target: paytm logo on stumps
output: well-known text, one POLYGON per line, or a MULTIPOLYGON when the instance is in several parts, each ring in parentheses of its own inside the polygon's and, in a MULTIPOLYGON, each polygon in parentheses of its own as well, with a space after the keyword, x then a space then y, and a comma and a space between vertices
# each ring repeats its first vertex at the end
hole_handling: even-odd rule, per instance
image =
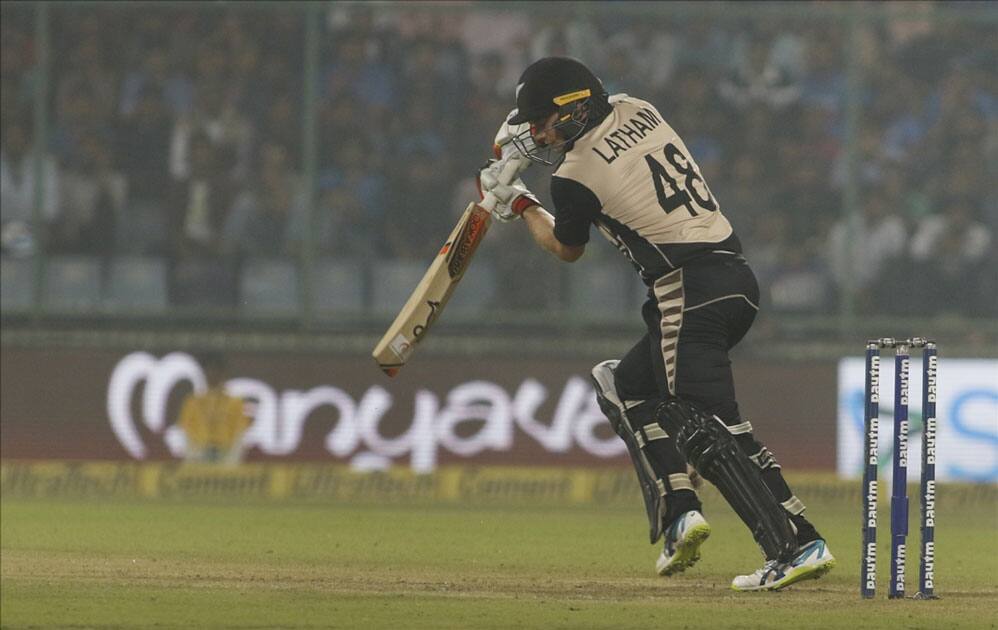
MULTIPOLYGON (((909 404, 909 436, 908 479, 915 479, 921 472, 923 427, 930 426, 927 456, 935 466, 938 481, 998 482, 998 360, 943 358, 930 362, 929 400, 936 403, 936 418, 924 418, 922 407, 922 358, 916 354, 911 357, 907 399, 909 404)), ((876 458, 882 468, 891 466, 893 451, 894 361, 884 362, 882 371, 874 375, 879 404, 879 453, 864 452, 864 395, 865 359, 857 357, 842 359, 838 364, 837 472, 843 478, 860 478, 865 463, 876 458)))

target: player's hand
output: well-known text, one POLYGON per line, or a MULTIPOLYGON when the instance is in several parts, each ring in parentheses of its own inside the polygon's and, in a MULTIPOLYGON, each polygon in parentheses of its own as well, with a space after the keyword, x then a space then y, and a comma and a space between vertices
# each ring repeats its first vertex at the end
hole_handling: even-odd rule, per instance
POLYGON ((502 184, 498 178, 503 166, 503 161, 490 160, 479 172, 477 180, 481 199, 490 192, 496 197, 497 201, 492 211, 493 217, 499 221, 504 222, 512 221, 520 217, 525 209, 533 205, 540 205, 536 198, 527 188, 519 177, 515 178, 510 184, 502 184))

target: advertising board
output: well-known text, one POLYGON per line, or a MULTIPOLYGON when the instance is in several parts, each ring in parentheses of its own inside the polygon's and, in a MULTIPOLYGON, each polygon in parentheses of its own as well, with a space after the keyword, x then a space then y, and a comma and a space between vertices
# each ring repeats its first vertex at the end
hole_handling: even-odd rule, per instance
MULTIPOLYGON (((566 358, 545 359, 508 357, 468 358, 422 357, 394 380, 386 378, 369 357, 292 353, 232 352, 228 354, 227 390, 244 399, 252 423, 245 437, 247 462, 309 462, 342 464, 354 470, 382 470, 400 467, 424 474, 446 464, 564 467, 568 466, 630 468, 625 449, 598 408, 589 380, 590 361, 566 358)), ((67 349, 5 348, 0 358, 3 395, 0 399, 1 440, 4 459, 173 462, 184 454, 185 435, 177 425, 181 403, 187 394, 205 387, 205 372, 196 353, 67 349)), ((735 363, 740 411, 787 469, 834 469, 834 362, 782 364, 746 360, 735 363)))
MULTIPOLYGON (((998 360, 945 358, 940 356, 938 366, 936 473, 938 481, 983 482, 998 482, 998 360)), ((837 472, 842 477, 858 479, 862 474, 863 462, 864 401, 864 359, 857 357, 840 360, 838 372, 837 472)), ((881 358, 880 383, 878 460, 882 479, 889 481, 893 444, 894 358, 885 352, 881 358)), ((920 355, 913 354, 910 364, 908 480, 918 480, 921 470, 922 407, 922 363, 920 355)))

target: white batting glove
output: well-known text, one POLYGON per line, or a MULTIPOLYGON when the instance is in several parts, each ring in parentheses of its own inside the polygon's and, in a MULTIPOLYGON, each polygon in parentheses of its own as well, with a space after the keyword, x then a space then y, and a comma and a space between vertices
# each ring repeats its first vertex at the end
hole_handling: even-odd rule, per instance
POLYGON ((499 181, 499 175, 505 163, 504 161, 490 161, 479 173, 478 180, 480 192, 483 199, 486 194, 491 193, 496 197, 497 201, 492 211, 493 218, 502 222, 512 221, 520 217, 525 209, 533 205, 540 205, 536 198, 527 188, 520 178, 516 177, 510 184, 504 184, 499 181))

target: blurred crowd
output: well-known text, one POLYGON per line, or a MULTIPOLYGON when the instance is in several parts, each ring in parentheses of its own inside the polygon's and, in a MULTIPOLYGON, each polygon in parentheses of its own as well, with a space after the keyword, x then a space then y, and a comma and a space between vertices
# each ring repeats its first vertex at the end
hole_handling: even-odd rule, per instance
MULTIPOLYGON (((832 313, 846 294, 865 312, 998 314, 998 194, 998 43, 994 23, 931 19, 935 4, 897 5, 895 18, 864 23, 854 40, 838 21, 780 19, 716 20, 683 15, 502 10, 495 5, 426 7, 404 4, 331 4, 322 16, 314 135, 304 135, 306 17, 297 9, 183 6, 56 8, 51 11, 48 131, 43 155, 35 155, 36 20, 31 6, 4 4, 2 26, 2 239, 4 257, 25 256, 42 247, 49 255, 157 256, 169 261, 172 303, 237 302, 235 275, 247 259, 316 257, 367 261, 387 258, 426 263, 474 193, 473 174, 487 157, 496 127, 512 106, 517 76, 531 60, 547 55, 572 55, 592 66, 609 90, 650 100, 685 140, 724 211, 739 233, 773 310, 791 313, 832 313), (32 230, 32 209, 40 193, 43 231, 32 230), (315 145, 314 178, 307 175, 309 142, 315 145), (855 67, 847 65, 847 49, 857 52, 855 67)), ((486 251, 500 274, 536 278, 507 297, 506 305, 544 305, 554 294, 543 278, 557 273, 518 226, 501 226, 486 251)), ((544 201, 548 198, 542 169, 526 177, 544 201)), ((595 258, 614 254, 594 247, 595 258)))

